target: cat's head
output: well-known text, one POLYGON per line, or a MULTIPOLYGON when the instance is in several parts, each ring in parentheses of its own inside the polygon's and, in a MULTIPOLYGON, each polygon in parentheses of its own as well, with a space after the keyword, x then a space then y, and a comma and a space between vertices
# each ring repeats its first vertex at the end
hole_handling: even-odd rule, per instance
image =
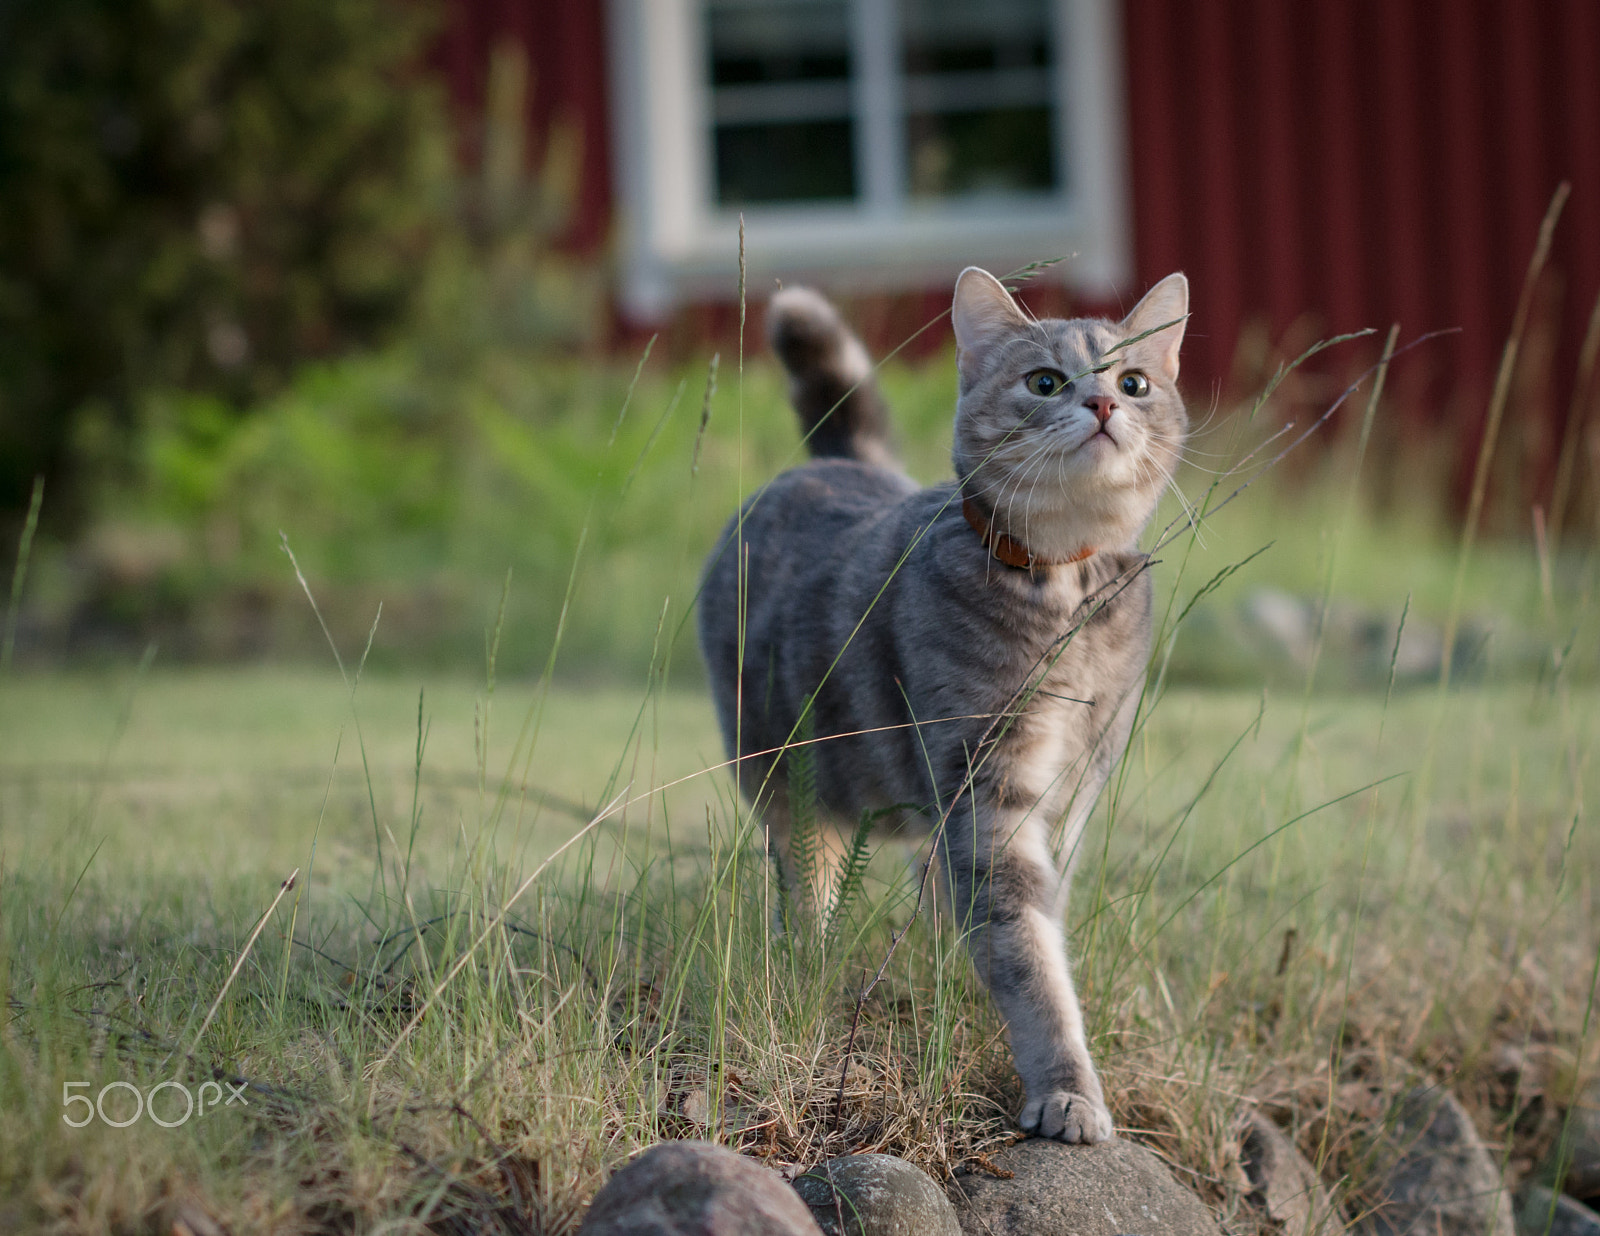
POLYGON ((971 266, 957 280, 953 307, 960 385, 952 456, 963 491, 1002 530, 1042 558, 1067 558, 1087 547, 1121 549, 1134 544, 1179 460, 1188 417, 1177 389, 1178 356, 1188 310, 1188 282, 1179 272, 1159 281, 1120 323, 1101 319, 1033 319, 991 274, 971 266))

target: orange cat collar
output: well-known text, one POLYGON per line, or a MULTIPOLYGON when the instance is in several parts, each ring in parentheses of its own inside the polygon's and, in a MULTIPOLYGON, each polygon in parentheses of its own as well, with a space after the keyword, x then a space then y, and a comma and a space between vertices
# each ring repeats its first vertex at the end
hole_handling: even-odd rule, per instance
POLYGON ((1095 547, 1088 546, 1065 558, 1047 559, 1034 555, 1025 545, 1008 535, 995 529, 992 522, 969 497, 963 499, 962 512, 967 522, 979 536, 983 544, 995 558, 1010 567, 1031 570, 1036 567, 1064 565, 1081 561, 1095 553, 1095 547))

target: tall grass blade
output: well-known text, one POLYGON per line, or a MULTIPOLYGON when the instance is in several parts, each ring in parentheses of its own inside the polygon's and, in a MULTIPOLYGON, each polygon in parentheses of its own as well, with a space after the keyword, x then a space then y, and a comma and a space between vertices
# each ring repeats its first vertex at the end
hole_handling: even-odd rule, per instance
MULTIPOLYGON (((289 973, 298 926, 298 920, 302 897, 306 896, 315 875, 315 861, 321 828, 324 820, 341 749, 344 731, 342 727, 337 737, 328 776, 325 782, 318 814, 311 841, 306 870, 306 878, 297 889, 295 898, 291 906, 289 929, 286 935, 290 946, 286 948, 280 979, 279 996, 279 1009, 283 1009, 286 999, 289 973)), ((308 919, 310 910, 309 900, 307 900, 308 919)))
POLYGON ((37 527, 44 489, 44 479, 42 475, 35 478, 28 508, 19 543, 6 612, 3 635, 0 639, 0 681, 9 675, 20 611, 20 603, 34 537, 37 527))
MULTIPOLYGON (((1551 497, 1548 533, 1550 554, 1553 558, 1559 551, 1578 456, 1589 413, 1596 400, 1595 376, 1600 354, 1600 294, 1596 294, 1577 362, 1571 399, 1568 409, 1551 497)), ((1593 496, 1596 507, 1600 510, 1600 493, 1593 496)))
POLYGON ((1448 689, 1468 564, 1476 541, 1501 422, 1508 401, 1516 364, 1531 312, 1537 283, 1547 262, 1557 223, 1570 193, 1570 184, 1564 180, 1555 190, 1539 230, 1494 383, 1483 428, 1461 539, 1452 591, 1443 633, 1439 687, 1442 699, 1448 689))
POLYGON ((104 845, 106 838, 102 837, 83 864, 52 920, 47 939, 54 941, 62 918, 69 907, 93 862, 104 845))
POLYGON ((342 678, 348 688, 351 684, 347 671, 336 642, 323 615, 306 578, 290 545, 286 532, 280 529, 279 533, 281 549, 288 557, 296 577, 311 606, 334 657, 342 678))
POLYGON ((720 358, 720 353, 714 352, 708 365, 707 374, 698 429, 693 448, 690 473, 692 477, 698 474, 705 435, 710 423, 714 398, 717 386, 717 375, 720 358))
POLYGON ((189 1049, 190 1055, 195 1052, 214 1018, 233 982, 242 968, 262 930, 283 898, 296 884, 300 872, 297 867, 281 884, 275 897, 265 912, 261 915, 196 1033, 189 1049))
POLYGON ((571 847, 587 836, 603 821, 611 816, 625 803, 628 786, 622 792, 522 880, 474 942, 457 958, 448 972, 440 979, 428 998, 391 1042, 384 1055, 373 1065, 370 1076, 375 1078, 382 1071, 440 997, 447 986, 471 961, 481 946, 498 927, 525 893, 554 862, 571 847))
POLYGON ((1383 702, 1377 734, 1377 745, 1381 750, 1384 727, 1386 723, 1395 683, 1399 657, 1413 593, 1407 592, 1399 619, 1388 665, 1383 702))

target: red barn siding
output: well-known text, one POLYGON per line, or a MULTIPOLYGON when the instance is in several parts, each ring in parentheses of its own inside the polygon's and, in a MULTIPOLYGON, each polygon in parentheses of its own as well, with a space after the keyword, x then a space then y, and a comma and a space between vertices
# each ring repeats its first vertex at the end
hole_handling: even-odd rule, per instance
POLYGON ((529 63, 528 125, 531 165, 535 167, 553 123, 579 125, 581 151, 576 198, 563 244, 579 252, 597 251, 610 236, 612 201, 606 62, 605 7, 597 0, 454 0, 445 7, 445 23, 433 59, 446 76, 459 117, 464 159, 470 165, 476 162, 491 50, 504 39, 514 40, 526 50, 529 63))
MULTIPOLYGON (((1241 341, 1258 323, 1279 344, 1296 349, 1320 335, 1400 321, 1406 338, 1437 328, 1459 331, 1406 358, 1390 380, 1402 407, 1451 430, 1464 444, 1460 468, 1470 470, 1481 417, 1540 219, 1556 183, 1567 178, 1574 190, 1556 239, 1525 368, 1542 356, 1554 381, 1522 380, 1504 430, 1507 457, 1524 464, 1524 496, 1540 494, 1553 469, 1580 334, 1600 285, 1600 2, 1574 0, 1122 0, 1134 254, 1140 287, 1175 268, 1189 271, 1196 295, 1184 367, 1197 406, 1230 380, 1241 341)), ((552 121, 581 123, 583 160, 569 247, 598 254, 609 240, 612 217, 604 4, 597 0, 453 0, 437 56, 464 118, 463 139, 471 158, 492 45, 509 36, 528 49, 531 67, 530 132, 535 156, 552 121)), ((903 295, 865 298, 851 308, 874 345, 897 343, 943 305, 947 290, 914 289, 903 295)), ((686 350, 732 335, 736 316, 726 305, 687 306, 664 336, 686 350)), ((1073 308, 1060 290, 1042 288, 1028 298, 1041 310, 1073 308)), ((912 347, 938 346, 944 335, 933 330, 912 347)))
POLYGON ((1541 217, 1558 182, 1567 178, 1574 188, 1552 255, 1539 326, 1553 351, 1553 382, 1524 381, 1507 419, 1507 449, 1548 474, 1583 327, 1600 284, 1600 5, 1588 0, 1337 0, 1294 6, 1276 0, 1123 0, 1136 267, 1141 284, 1181 267, 1193 278, 1196 303, 1185 367, 1200 381, 1225 379, 1243 326, 1257 319, 1278 339, 1308 310, 1321 334, 1399 321, 1406 336, 1444 327, 1460 331, 1413 357, 1396 377, 1412 405, 1449 422, 1473 443, 1541 217))

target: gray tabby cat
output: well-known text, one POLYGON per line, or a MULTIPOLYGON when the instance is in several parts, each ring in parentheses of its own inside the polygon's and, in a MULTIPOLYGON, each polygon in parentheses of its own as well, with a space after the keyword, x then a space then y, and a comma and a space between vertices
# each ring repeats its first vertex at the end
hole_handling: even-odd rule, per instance
POLYGON ((779 292, 769 306, 769 335, 791 378, 791 394, 816 459, 776 478, 745 504, 707 560, 699 630, 725 740, 744 794, 761 809, 782 870, 790 833, 788 743, 807 738, 818 809, 829 818, 823 864, 836 864, 853 821, 872 811, 932 833, 948 896, 979 972, 1005 1020, 1025 1094, 1023 1128, 1072 1143, 1107 1140, 1113 1126, 1087 1046, 1062 931, 1069 877, 1089 813, 1128 741, 1151 643, 1151 582, 1135 543, 1175 467, 1188 421, 1175 384, 1189 288, 1182 273, 1162 279, 1124 320, 1033 320, 990 273, 969 267, 956 283, 953 312, 960 381, 952 453, 958 480, 922 490, 896 466, 868 355, 825 299, 801 287, 779 292))

